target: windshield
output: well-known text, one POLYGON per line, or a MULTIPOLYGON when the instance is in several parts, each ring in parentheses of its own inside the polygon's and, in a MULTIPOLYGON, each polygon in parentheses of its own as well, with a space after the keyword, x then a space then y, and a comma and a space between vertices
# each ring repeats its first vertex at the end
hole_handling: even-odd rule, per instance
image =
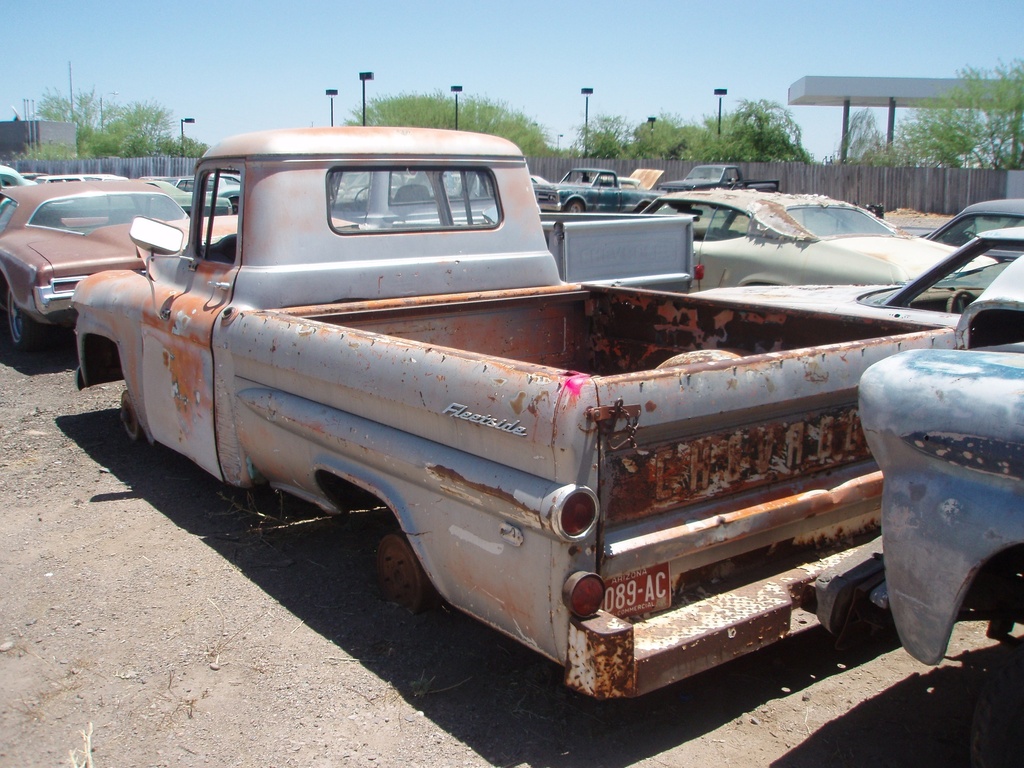
POLYGON ((693 180, 715 180, 720 179, 723 173, 723 166, 697 166, 687 174, 686 179, 693 180))
POLYGON ((165 221, 175 221, 187 218, 182 208, 166 195, 155 191, 151 194, 145 193, 90 194, 52 200, 42 203, 31 216, 28 225, 86 234, 101 227, 119 224, 129 224, 138 215, 165 221))
POLYGON ((907 284, 876 292, 861 298, 862 303, 874 305, 899 306, 920 309, 958 313, 975 300, 988 288, 1003 271, 1021 255, 1021 249, 1004 245, 999 248, 988 249, 963 263, 954 262, 944 271, 937 274, 924 274, 920 279, 907 284))
POLYGON ((834 206, 807 205, 787 208, 787 213, 804 228, 819 238, 856 235, 882 235, 893 236, 895 232, 870 213, 858 208, 834 206))

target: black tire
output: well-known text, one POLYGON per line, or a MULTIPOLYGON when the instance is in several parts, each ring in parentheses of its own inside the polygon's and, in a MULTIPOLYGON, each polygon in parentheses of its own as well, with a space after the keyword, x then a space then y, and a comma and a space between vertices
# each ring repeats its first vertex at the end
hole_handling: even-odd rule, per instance
POLYGON ((567 202, 563 210, 568 213, 581 213, 586 211, 586 205, 582 200, 574 199, 567 202))
POLYGON ((1021 765, 1021 755, 1024 748, 1024 645, 1015 650, 1006 663, 992 671, 978 698, 973 718, 971 741, 971 756, 973 768, 1008 768, 1021 765))
POLYGON ((36 321, 24 313, 17 305, 12 292, 9 288, 6 295, 6 311, 9 334, 14 348, 20 351, 27 352, 37 351, 45 348, 52 343, 53 335, 53 327, 36 321))

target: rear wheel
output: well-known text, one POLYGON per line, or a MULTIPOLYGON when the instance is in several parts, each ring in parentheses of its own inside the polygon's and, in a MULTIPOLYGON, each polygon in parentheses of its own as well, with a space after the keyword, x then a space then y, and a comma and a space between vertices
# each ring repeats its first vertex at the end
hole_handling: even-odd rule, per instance
POLYGON ((377 551, 377 570, 381 592, 384 599, 402 606, 413 613, 419 613, 435 607, 439 604, 440 598, 406 537, 400 533, 389 533, 382 538, 377 551))
POLYGON ((1015 650, 1005 665, 992 671, 977 701, 972 726, 971 755, 973 768, 1007 768, 1020 765, 1021 753, 1024 748, 1024 646, 1015 650))
POLYGON ((129 438, 133 442, 137 442, 141 434, 141 429, 136 410, 130 395, 127 389, 122 391, 120 416, 120 420, 129 438))
POLYGON ((45 347, 51 342, 53 327, 37 322, 21 310, 16 303, 12 292, 9 288, 6 295, 6 311, 10 336, 14 347, 20 351, 35 351, 45 347))

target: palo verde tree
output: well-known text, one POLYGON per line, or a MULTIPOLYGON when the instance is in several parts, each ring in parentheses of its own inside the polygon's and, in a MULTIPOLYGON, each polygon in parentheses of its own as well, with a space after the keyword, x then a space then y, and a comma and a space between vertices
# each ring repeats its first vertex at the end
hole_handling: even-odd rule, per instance
MULTIPOLYGON (((459 129, 495 135, 508 139, 517 145, 525 155, 542 155, 550 152, 543 129, 532 119, 503 102, 469 95, 459 99, 459 129)), ((404 126, 455 129, 455 103, 452 95, 439 90, 431 94, 405 94, 373 98, 366 102, 366 125, 387 126, 404 126)), ((362 104, 351 110, 347 125, 358 125, 362 123, 362 104)))
POLYGON ((909 159, 921 165, 945 167, 972 167, 1002 170, 1024 170, 1024 60, 1017 60, 1009 65, 1000 65, 990 72, 969 67, 958 74, 962 83, 930 103, 927 107, 916 110, 900 128, 900 146, 909 159))

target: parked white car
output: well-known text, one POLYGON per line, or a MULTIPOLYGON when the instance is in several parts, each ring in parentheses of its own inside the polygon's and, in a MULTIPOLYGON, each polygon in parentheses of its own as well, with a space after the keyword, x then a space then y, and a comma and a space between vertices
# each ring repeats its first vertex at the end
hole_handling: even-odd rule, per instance
POLYGON ((41 175, 36 178, 37 183, 55 183, 77 181, 88 181, 92 182, 103 181, 125 181, 129 180, 127 177, 113 174, 101 173, 86 173, 84 174, 53 174, 41 175))
POLYGON ((697 283, 697 289, 753 285, 846 284, 890 284, 912 279, 949 254, 953 248, 906 234, 858 206, 819 195, 796 195, 748 190, 713 190, 674 193, 658 198, 642 213, 694 215, 694 250, 697 264, 703 266, 703 275, 697 283))

